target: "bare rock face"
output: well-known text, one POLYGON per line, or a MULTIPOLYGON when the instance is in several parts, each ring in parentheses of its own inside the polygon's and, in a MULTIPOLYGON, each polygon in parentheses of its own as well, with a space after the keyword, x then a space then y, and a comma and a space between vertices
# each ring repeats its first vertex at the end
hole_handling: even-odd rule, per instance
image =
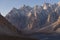
POLYGON ((59 29, 57 29, 55 30, 56 27, 58 28, 59 23, 58 25, 56 23, 58 23, 58 21, 60 16, 60 6, 58 5, 59 3, 58 4, 54 4, 52 5, 52 4, 46 3, 43 6, 39 6, 37 5, 32 8, 32 7, 29 6, 26 6, 25 5, 22 7, 18 9, 14 8, 6 15, 6 17, 5 17, 9 22, 11 22, 13 25, 15 25, 18 30, 21 30, 28 33, 31 33, 31 32, 39 32, 43 30, 43 31, 47 31, 48 30, 50 32, 50 31, 52 32, 53 31, 55 32, 55 31, 58 31, 59 29), (55 27, 55 26, 57 26, 55 27))

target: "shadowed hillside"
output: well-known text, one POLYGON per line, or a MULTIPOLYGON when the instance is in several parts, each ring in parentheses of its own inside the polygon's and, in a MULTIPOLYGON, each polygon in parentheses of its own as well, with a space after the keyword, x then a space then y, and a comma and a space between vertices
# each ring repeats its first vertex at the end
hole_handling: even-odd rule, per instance
POLYGON ((23 34, 21 33, 22 32, 17 30, 17 28, 11 24, 10 22, 7 21, 2 15, 0 15, 0 40, 38 40, 34 38, 31 38, 23 35, 20 35, 23 34), (20 32, 18 33, 18 32, 20 32), (19 34, 20 33, 20 34, 19 34))

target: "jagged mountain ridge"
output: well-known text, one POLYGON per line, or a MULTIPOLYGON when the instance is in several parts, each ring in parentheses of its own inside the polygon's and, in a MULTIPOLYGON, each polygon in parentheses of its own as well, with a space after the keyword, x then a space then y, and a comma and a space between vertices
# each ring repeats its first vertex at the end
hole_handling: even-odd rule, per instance
MULTIPOLYGON (((39 6, 37 5, 33 7, 33 8, 29 6, 25 6, 25 5, 19 9, 14 8, 6 15, 6 19, 14 25, 17 27, 15 28, 19 28, 17 29, 24 31, 28 33, 35 32, 39 32, 43 30, 41 29, 45 29, 43 31, 46 29, 48 29, 49 33, 52 28, 52 32, 53 30, 54 32, 58 29, 55 30, 55 25, 58 26, 56 25, 60 25, 60 22, 57 21, 60 19, 59 16, 60 18, 60 8, 59 3, 53 4, 53 5, 48 3, 44 3, 44 5, 43 6, 39 6), (59 24, 56 24, 57 23, 59 24), (53 29, 53 27, 54 27, 54 28, 53 29)), ((57 26, 57 28, 58 28, 58 27, 57 26)))

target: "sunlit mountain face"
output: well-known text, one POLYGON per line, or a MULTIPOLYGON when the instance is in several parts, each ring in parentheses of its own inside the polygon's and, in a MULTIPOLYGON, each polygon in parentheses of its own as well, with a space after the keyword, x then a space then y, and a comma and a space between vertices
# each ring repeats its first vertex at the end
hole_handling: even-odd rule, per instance
POLYGON ((25 5, 18 9, 17 8, 13 8, 5 17, 7 20, 19 30, 18 33, 20 33, 19 31, 23 32, 21 33, 23 34, 24 34, 29 37, 32 37, 43 40, 55 40, 60 39, 60 2, 54 4, 46 3, 45 3, 41 6, 37 5, 33 7, 27 6, 25 6, 25 5))
POLYGON ((24 6, 18 9, 14 8, 5 16, 6 19, 14 25, 15 25, 18 30, 22 30, 23 32, 28 33, 41 32, 46 32, 50 33, 51 32, 55 32, 60 33, 58 25, 60 25, 60 2, 59 2, 55 4, 46 3, 42 4, 44 5, 42 6, 37 5, 33 7, 27 6, 24 5, 24 6), (55 31, 56 26, 57 28, 55 31))

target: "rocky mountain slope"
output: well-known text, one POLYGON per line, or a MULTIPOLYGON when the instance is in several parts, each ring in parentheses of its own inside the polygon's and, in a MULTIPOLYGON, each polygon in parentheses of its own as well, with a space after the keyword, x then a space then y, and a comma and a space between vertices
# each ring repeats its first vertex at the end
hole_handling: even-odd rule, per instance
POLYGON ((15 26, 10 23, 7 19, 0 14, 0 34, 4 34, 11 35, 18 34, 17 31, 18 33, 17 28, 15 28, 15 26))
POLYGON ((59 5, 60 1, 59 3, 53 4, 53 5, 48 3, 44 3, 43 6, 39 6, 37 5, 33 7, 27 6, 24 5, 24 6, 18 9, 14 8, 5 16, 6 19, 14 25, 15 25, 18 30, 21 30, 26 33, 40 32, 47 32, 47 33, 51 32, 55 32, 60 33, 59 29, 60 31, 60 3, 59 5))
POLYGON ((0 14, 0 40, 37 40, 37 39, 32 37, 32 38, 27 36, 21 35, 21 32, 22 31, 18 31, 18 30, 15 26, 10 23, 7 19, 0 14), (20 32, 20 34, 18 33, 19 32, 20 32))

